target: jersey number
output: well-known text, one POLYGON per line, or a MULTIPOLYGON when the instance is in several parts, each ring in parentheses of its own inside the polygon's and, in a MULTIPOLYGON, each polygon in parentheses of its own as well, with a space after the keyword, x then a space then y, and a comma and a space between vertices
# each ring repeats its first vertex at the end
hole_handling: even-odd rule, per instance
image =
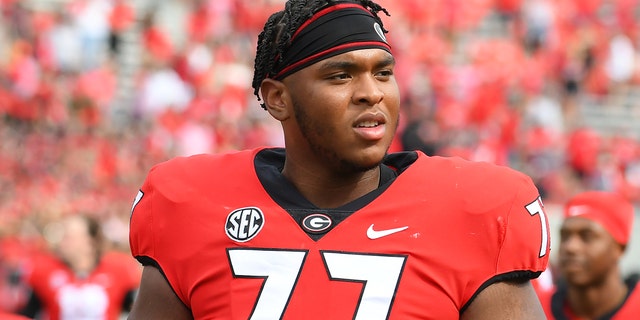
POLYGON ((547 226, 546 215, 543 208, 542 201, 539 196, 535 201, 527 205, 526 208, 530 215, 533 216, 538 215, 540 220, 542 237, 541 238, 541 245, 539 255, 539 257, 543 257, 547 254, 548 240, 548 233, 547 226))
MULTIPOLYGON (((363 288, 355 315, 352 319, 386 319, 390 311, 398 284, 405 264, 406 256, 390 255, 381 255, 326 251, 320 251, 328 274, 330 279, 335 281, 362 282, 363 288)), ((251 320, 260 319, 281 319, 284 313, 295 287, 308 252, 302 251, 267 249, 228 249, 228 255, 234 277, 263 278, 264 282, 250 317, 251 320)))

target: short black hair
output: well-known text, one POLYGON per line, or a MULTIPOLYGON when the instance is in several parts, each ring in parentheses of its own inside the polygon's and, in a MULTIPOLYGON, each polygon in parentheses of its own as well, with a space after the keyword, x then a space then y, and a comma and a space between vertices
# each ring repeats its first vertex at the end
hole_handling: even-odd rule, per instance
MULTIPOLYGON (((252 84, 256 97, 261 101, 259 92, 262 81, 272 75, 274 67, 279 63, 282 58, 283 54, 288 48, 291 43, 291 38, 298 28, 318 11, 330 5, 342 2, 349 2, 358 3, 370 11, 382 28, 383 32, 387 32, 378 14, 381 11, 390 16, 387 10, 371 0, 353 0, 349 1, 339 0, 290 0, 286 2, 284 10, 276 12, 270 16, 266 22, 262 31, 258 36, 256 53, 254 67, 254 74, 252 84)), ((262 108, 266 109, 265 103, 261 103, 262 108)))

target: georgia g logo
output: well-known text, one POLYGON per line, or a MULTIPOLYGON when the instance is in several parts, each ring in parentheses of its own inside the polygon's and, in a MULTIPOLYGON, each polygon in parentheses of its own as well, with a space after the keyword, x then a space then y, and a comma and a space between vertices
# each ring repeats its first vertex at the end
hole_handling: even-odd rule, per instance
POLYGON ((250 240, 258 234, 264 225, 264 215, 261 210, 255 207, 247 207, 234 210, 227 216, 225 227, 225 231, 229 238, 238 242, 245 242, 250 240))
POLYGON ((302 222, 302 225, 305 230, 312 233, 321 233, 325 231, 331 227, 332 221, 330 217, 324 214, 316 213, 318 214, 312 214, 304 218, 302 222))

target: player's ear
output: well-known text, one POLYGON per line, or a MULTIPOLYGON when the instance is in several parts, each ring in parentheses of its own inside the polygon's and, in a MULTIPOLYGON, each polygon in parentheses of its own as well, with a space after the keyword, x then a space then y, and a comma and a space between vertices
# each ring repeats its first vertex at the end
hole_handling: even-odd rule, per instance
POLYGON ((280 121, 283 121, 289 118, 289 108, 287 107, 288 95, 287 87, 280 81, 267 78, 263 80, 260 89, 267 111, 276 119, 280 121))

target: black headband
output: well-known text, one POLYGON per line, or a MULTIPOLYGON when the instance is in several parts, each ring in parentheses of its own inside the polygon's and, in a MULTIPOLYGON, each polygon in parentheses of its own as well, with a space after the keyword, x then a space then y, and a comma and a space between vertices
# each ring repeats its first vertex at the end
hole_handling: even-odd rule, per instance
POLYGON ((353 50, 362 49, 379 48, 391 53, 391 48, 387 43, 381 26, 372 14, 361 5, 353 3, 343 3, 331 6, 319 11, 303 24, 292 37, 291 44, 284 54, 282 61, 275 69, 275 75, 269 77, 277 80, 281 80, 289 75, 321 60, 353 50))

